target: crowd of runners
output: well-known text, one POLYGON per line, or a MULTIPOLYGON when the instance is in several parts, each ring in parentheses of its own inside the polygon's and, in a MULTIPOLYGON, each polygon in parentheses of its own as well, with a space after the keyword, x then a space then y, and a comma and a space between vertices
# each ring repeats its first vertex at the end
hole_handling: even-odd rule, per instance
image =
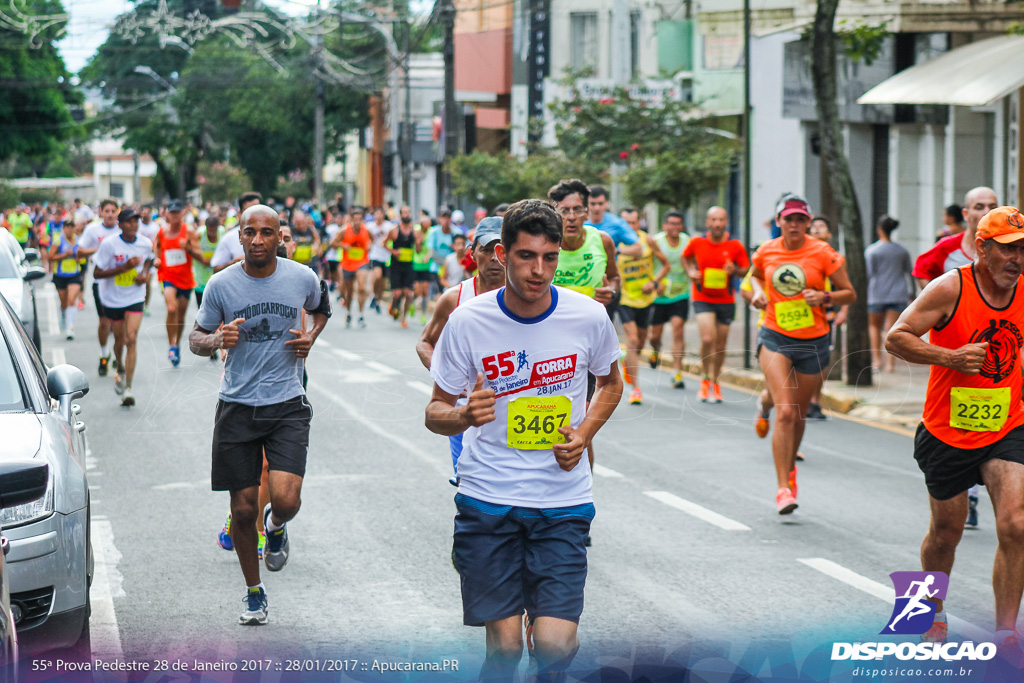
MULTIPOLYGON (((806 420, 824 418, 820 396, 837 326, 857 299, 842 256, 831 244, 831 223, 798 195, 785 193, 773 209, 774 236, 751 252, 733 236, 727 210, 711 206, 699 229, 686 227, 686 213, 669 209, 653 230, 631 206, 612 213, 607 189, 566 178, 551 188, 546 199, 526 199, 475 214, 472 224, 447 207, 414 223, 410 207, 267 207, 258 193, 244 193, 235 206, 195 208, 174 200, 159 208, 101 201, 96 214, 82 205, 5 213, 4 224, 25 247, 38 247, 60 295, 62 334, 73 340, 77 309, 92 303, 98 312, 99 376, 110 373, 122 406, 132 406, 137 334, 155 289, 165 298, 168 363, 177 367, 193 291, 199 308, 187 341, 193 353, 224 363, 212 447, 212 487, 230 492, 230 514, 217 542, 237 554, 246 586, 242 624, 266 624, 269 605, 258 565, 280 572, 291 553, 286 525, 298 512, 313 410, 305 394, 305 358, 331 316, 331 297, 345 310, 345 327, 365 328, 367 315, 388 313, 401 328, 420 323, 416 352, 435 383, 426 412, 426 429, 449 437, 456 508, 452 560, 460 576, 465 624, 485 627, 487 656, 481 679, 510 680, 526 647, 534 672, 548 680, 560 680, 577 651, 593 506, 594 440, 629 384, 628 403, 643 404, 640 370, 648 343, 650 368, 669 365, 673 389, 685 391, 685 325, 693 314, 700 338, 695 401, 722 403, 721 380, 739 296, 760 312, 756 355, 764 379, 752 425, 757 437, 771 437, 776 512, 788 516, 798 508, 797 466, 806 420), (91 277, 92 300, 83 294, 91 277)), ((921 295, 871 309, 873 324, 885 325, 888 353, 932 367, 924 413, 913 454, 925 476, 933 521, 921 547, 922 569, 949 573, 964 526, 978 524, 978 485, 989 487, 999 542, 993 575, 998 643, 1017 646, 1016 619, 1024 587, 1024 422, 1019 354, 1024 338, 1024 295, 1016 291, 1024 263, 1024 218, 1014 207, 1001 207, 990 188, 974 188, 964 199, 965 231, 944 237, 913 264, 921 295)), ((903 256, 885 247, 896 224, 879 224, 880 247, 868 252, 874 265, 903 256)), ((948 623, 940 600, 936 620, 924 639, 944 642, 948 623)))

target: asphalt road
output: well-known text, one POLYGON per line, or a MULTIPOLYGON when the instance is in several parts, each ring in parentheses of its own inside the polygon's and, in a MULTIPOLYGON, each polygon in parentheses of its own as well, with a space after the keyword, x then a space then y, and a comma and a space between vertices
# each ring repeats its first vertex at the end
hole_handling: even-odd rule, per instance
MULTIPOLYGON (((373 661, 437 662, 455 658, 462 678, 476 675, 483 650, 483 630, 462 626, 458 577, 449 561, 454 508, 447 440, 425 431, 422 413, 431 384, 413 349, 420 326, 402 329, 387 317, 368 313, 368 329, 345 329, 343 316, 335 315, 308 360, 309 396, 315 411, 301 513, 289 526, 292 555, 281 574, 263 573, 270 603, 270 625, 260 628, 237 626, 244 586, 235 556, 215 544, 228 507, 227 495, 209 489, 211 436, 220 365, 185 352, 179 369, 167 362, 163 304, 157 297, 141 329, 134 409, 120 408, 111 377, 98 377, 94 311, 90 297, 71 342, 56 337, 54 291, 48 286, 40 299, 46 362, 69 362, 84 369, 93 388, 81 402, 88 431, 98 569, 93 591, 93 645, 95 657, 131 661, 223 661, 357 660, 354 678, 377 680, 360 668, 373 661)), ((812 663, 837 640, 876 640, 893 606, 889 572, 918 569, 918 549, 927 525, 927 497, 908 434, 839 418, 808 425, 800 473, 800 509, 788 519, 776 515, 770 443, 753 434, 751 394, 727 387, 720 406, 695 402, 696 380, 675 391, 666 372, 642 368, 646 402, 634 407, 624 401, 596 440, 595 519, 579 652, 572 670, 581 676, 598 668, 620 670, 631 678, 644 667, 684 666, 719 673, 736 669, 782 675, 823 665, 816 675, 827 679, 830 661, 812 663)), ((981 529, 964 534, 947 602, 955 633, 978 636, 994 623, 990 580, 995 541, 991 508, 984 498, 981 529)))

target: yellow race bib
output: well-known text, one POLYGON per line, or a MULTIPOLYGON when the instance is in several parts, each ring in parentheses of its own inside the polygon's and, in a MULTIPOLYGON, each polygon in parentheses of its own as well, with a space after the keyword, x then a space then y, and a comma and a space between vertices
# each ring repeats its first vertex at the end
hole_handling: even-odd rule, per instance
POLYGON ((541 450, 550 449, 553 445, 565 443, 565 438, 557 429, 570 424, 572 402, 567 396, 548 396, 546 397, 523 397, 508 402, 507 443, 509 448, 528 450, 541 450))
POLYGON ((296 247, 294 254, 294 260, 303 263, 310 261, 312 257, 312 247, 309 245, 302 245, 296 247))
POLYGON ((350 260, 354 260, 356 261, 361 260, 364 258, 366 251, 362 248, 356 247, 352 247, 348 249, 347 255, 350 260))
POLYGON ((78 263, 76 259, 72 258, 68 258, 60 261, 58 271, 65 273, 75 273, 78 269, 78 263))
POLYGON ((703 272, 703 289, 725 289, 727 286, 728 276, 724 270, 715 268, 706 268, 703 272))
POLYGON ((124 287, 136 285, 136 279, 138 275, 137 270, 133 268, 127 271, 115 275, 115 285, 124 287))
POLYGON ((792 331, 807 328, 814 325, 813 313, 804 298, 779 302, 774 305, 776 322, 784 331, 792 331))
POLYGON ((982 431, 997 432, 1001 430, 1008 417, 1012 390, 1008 387, 990 388, 952 387, 950 395, 950 427, 972 431, 982 431))
POLYGON ((413 248, 399 248, 399 262, 412 262, 413 258, 413 248))

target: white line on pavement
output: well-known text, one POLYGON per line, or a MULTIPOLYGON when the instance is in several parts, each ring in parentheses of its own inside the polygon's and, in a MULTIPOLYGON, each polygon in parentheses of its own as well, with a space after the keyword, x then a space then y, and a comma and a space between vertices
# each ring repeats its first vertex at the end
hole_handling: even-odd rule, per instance
POLYGON ((611 478, 624 478, 624 475, 608 467, 595 463, 593 470, 593 474, 600 476, 611 478))
POLYGON ((363 361, 364 359, 363 357, 357 354, 343 349, 331 349, 334 354, 346 360, 363 361))
POLYGON ((376 418, 362 414, 357 407, 330 390, 325 389, 318 383, 310 382, 310 386, 332 401, 341 409, 347 413, 360 425, 402 447, 420 459, 429 464, 446 477, 450 474, 450 464, 446 467, 444 462, 445 458, 436 457, 422 451, 419 445, 402 437, 397 435, 378 422, 376 418))
POLYGON ((384 376, 392 376, 400 374, 397 370, 383 364, 373 361, 364 361, 364 366, 372 369, 384 376))
POLYGON ((43 297, 48 319, 48 330, 50 335, 57 336, 60 334, 59 316, 59 311, 57 301, 54 297, 43 297))
POLYGON ((727 531, 751 531, 750 527, 728 518, 702 506, 664 491, 645 491, 644 494, 663 503, 727 531))
POLYGON ((316 340, 316 344, 323 348, 331 348, 332 344, 325 339, 319 338, 316 340))
POLYGON ((66 357, 65 350, 60 347, 54 347, 51 352, 53 363, 54 366, 61 365, 66 363, 66 357))
POLYGON ((126 597, 122 585, 123 578, 117 566, 122 557, 114 545, 111 521, 98 517, 92 520, 92 544, 94 555, 94 576, 90 592, 92 609, 90 621, 92 652, 94 658, 107 660, 124 659, 118 624, 113 599, 126 597))
POLYGON ((408 386, 428 396, 432 396, 433 394, 432 387, 424 382, 416 380, 412 380, 407 382, 408 386))
MULTIPOLYGON (((822 558, 802 558, 797 561, 822 573, 890 604, 894 603, 896 598, 894 589, 879 582, 870 579, 829 560, 822 558)), ((971 623, 947 613, 947 620, 953 630, 978 642, 991 640, 992 633, 971 623)))

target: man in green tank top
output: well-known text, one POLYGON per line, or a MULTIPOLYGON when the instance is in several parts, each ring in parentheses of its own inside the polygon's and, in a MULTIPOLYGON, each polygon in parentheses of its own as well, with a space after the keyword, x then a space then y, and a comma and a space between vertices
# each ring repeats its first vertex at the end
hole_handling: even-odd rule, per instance
POLYGON ((654 241, 667 258, 671 267, 667 275, 659 280, 658 297, 654 301, 651 323, 650 338, 652 348, 651 367, 656 368, 659 362, 662 345, 663 326, 667 322, 671 323, 673 337, 672 354, 674 375, 673 386, 678 389, 685 388, 682 372, 682 361, 685 349, 684 324, 688 320, 690 283, 689 275, 681 262, 681 256, 690 238, 684 231, 685 225, 683 214, 677 211, 668 211, 663 220, 663 231, 654 236, 654 241))
POLYGON ((194 258, 193 267, 196 284, 195 291, 197 303, 201 308, 202 297, 205 287, 213 273, 210 263, 223 232, 218 215, 214 213, 207 217, 205 221, 205 229, 198 231, 200 244, 201 256, 194 258))

